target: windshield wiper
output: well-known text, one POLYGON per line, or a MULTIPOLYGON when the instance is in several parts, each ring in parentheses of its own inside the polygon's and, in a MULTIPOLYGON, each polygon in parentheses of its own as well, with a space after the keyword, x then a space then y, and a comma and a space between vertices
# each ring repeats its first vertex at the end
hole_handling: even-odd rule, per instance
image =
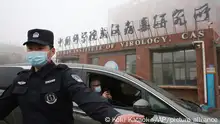
POLYGON ((188 105, 190 106, 192 111, 199 112, 197 111, 202 111, 202 108, 197 104, 191 101, 183 99, 180 99, 183 101, 188 105))

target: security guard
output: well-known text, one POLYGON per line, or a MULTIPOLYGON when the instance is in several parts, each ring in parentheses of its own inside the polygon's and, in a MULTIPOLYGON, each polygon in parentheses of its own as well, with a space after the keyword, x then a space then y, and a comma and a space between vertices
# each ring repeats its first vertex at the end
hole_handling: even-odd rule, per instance
MULTIPOLYGON (((33 29, 28 31, 28 40, 22 45, 26 45, 27 49, 27 61, 32 65, 32 69, 19 72, 17 76, 14 80, 12 84, 5 91, 0 98, 0 120, 2 120, 15 108, 19 106, 22 112, 24 124, 73 124, 74 120, 72 116, 72 101, 76 102, 82 110, 86 112, 88 116, 102 123, 113 123, 117 124, 121 123, 125 124, 134 123, 129 120, 132 118, 144 118, 140 115, 127 114, 123 115, 116 111, 106 100, 90 90, 83 82, 81 78, 76 74, 74 70, 65 65, 56 65, 51 59, 55 53, 54 42, 54 36, 52 31, 41 29, 33 29), (122 121, 106 121, 105 119, 106 117, 113 118, 117 118, 117 120, 124 120, 122 121)), ((138 121, 137 124, 141 124, 138 121)))

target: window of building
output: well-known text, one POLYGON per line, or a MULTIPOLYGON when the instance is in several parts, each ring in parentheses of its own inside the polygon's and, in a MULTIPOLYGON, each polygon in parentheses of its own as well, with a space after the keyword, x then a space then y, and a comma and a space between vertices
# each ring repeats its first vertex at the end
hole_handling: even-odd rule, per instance
POLYGON ((67 60, 61 61, 64 63, 79 63, 79 60, 77 59, 73 59, 71 60, 67 60))
POLYGON ((99 65, 99 58, 95 57, 96 58, 91 58, 91 64, 95 65, 99 65))
POLYGON ((126 55, 126 72, 134 74, 136 74, 136 55, 126 55))
POLYGON ((153 65, 153 81, 159 85, 196 85, 197 79, 196 80, 197 75, 196 66, 196 54, 195 50, 177 50, 179 51, 159 52, 154 52, 152 53, 153 59, 152 61, 153 65))

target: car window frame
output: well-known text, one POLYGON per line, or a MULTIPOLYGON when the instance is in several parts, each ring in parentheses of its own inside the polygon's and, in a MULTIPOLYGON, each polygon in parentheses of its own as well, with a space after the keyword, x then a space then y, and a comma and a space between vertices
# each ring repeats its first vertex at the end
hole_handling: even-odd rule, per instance
POLYGON ((173 118, 178 118, 186 119, 182 114, 177 111, 172 107, 162 100, 153 94, 146 90, 145 91, 145 96, 147 100, 147 95, 149 94, 154 97, 161 102, 167 106, 175 111, 175 112, 179 114, 179 116, 177 117, 178 116, 171 114, 173 115, 171 115, 164 113, 156 112, 152 111, 153 114, 160 116, 161 114, 161 116, 165 116, 173 118))
MULTIPOLYGON (((127 80, 121 77, 111 73, 104 71, 100 70, 96 71, 98 70, 84 69, 86 73, 86 80, 88 80, 88 77, 89 73, 93 73, 107 76, 114 78, 123 82, 125 82, 141 91, 141 96, 142 100, 144 98, 145 100, 145 90, 141 87, 137 85, 136 85, 132 82, 129 80, 127 80)), ((114 108, 119 109, 123 109, 133 111, 133 107, 127 107, 117 106, 113 105, 114 108)), ((89 88, 89 81, 87 81, 87 85, 89 88)))

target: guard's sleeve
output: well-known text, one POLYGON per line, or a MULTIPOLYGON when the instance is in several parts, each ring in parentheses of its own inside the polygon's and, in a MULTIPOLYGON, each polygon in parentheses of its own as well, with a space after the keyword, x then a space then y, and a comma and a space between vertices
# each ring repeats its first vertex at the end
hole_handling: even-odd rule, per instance
POLYGON ((92 92, 90 88, 87 87, 80 77, 76 74, 75 74, 73 69, 70 69, 65 72, 65 75, 63 79, 65 88, 67 88, 71 96, 73 101, 77 103, 80 109, 81 109, 89 116, 95 120, 96 120, 104 124, 110 124, 114 117, 115 118, 120 115, 120 113, 114 109, 110 103, 109 104, 108 100, 102 97, 96 93, 92 92), (112 120, 111 121, 105 120, 107 118, 106 117, 112 120))
POLYGON ((0 97, 0 120, 2 120, 12 112, 18 105, 16 98, 17 97, 13 95, 12 92, 13 88, 13 84, 11 84, 3 93, 0 97))

